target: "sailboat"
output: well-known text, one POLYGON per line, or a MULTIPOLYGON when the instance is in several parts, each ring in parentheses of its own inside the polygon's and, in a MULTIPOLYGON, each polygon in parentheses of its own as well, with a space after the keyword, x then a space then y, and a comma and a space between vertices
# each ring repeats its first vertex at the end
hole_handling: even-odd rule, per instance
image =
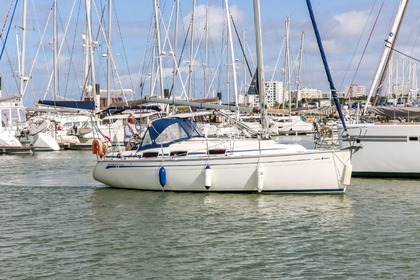
MULTIPOLYGON (((420 178, 420 162, 418 159, 420 156, 420 123, 408 122, 386 122, 384 123, 366 123, 352 124, 348 125, 348 135, 342 135, 343 131, 343 126, 338 126, 338 134, 341 135, 339 144, 341 148, 345 148, 349 146, 351 142, 360 144, 363 147, 353 157, 353 173, 355 176, 372 177, 393 177, 420 178)), ((381 60, 378 66, 366 104, 370 101, 373 91, 377 89, 378 85, 378 79, 386 74, 386 66, 391 56, 398 33, 400 27, 409 1, 407 0, 401 0, 392 26, 388 36, 381 60)))
POLYGON ((26 19, 27 1, 24 0, 22 4, 23 11, 22 22, 22 39, 21 54, 19 72, 19 77, 20 81, 19 86, 19 94, 14 96, 6 97, 3 102, 0 102, 0 108, 2 116, 2 127, 7 127, 8 132, 13 131, 14 135, 13 136, 26 146, 30 146, 32 150, 47 151, 54 151, 59 150, 58 144, 52 136, 45 131, 49 126, 48 120, 40 119, 35 123, 29 124, 26 118, 26 109, 23 105, 23 101, 22 100, 24 96, 26 87, 26 83, 30 78, 26 75, 25 70, 26 35, 26 19))
POLYGON ((256 30, 257 58, 260 100, 264 132, 256 139, 205 138, 196 123, 192 119, 163 118, 152 121, 141 141, 137 150, 106 153, 99 147, 93 149, 97 156, 97 161, 93 174, 94 179, 115 188, 162 191, 215 192, 251 192, 326 193, 343 193, 350 183, 352 170, 351 160, 352 150, 309 150, 298 144, 282 144, 269 139, 267 129, 267 118, 265 110, 263 63, 259 0, 254 0, 254 19, 256 30))
POLYGON ((0 154, 32 154, 33 151, 32 147, 22 145, 16 136, 16 132, 15 128, 21 121, 25 119, 25 108, 16 103, 11 101, 17 98, 16 96, 1 97, 1 78, 0 81, 0 118, 1 122, 0 131, 0 154))

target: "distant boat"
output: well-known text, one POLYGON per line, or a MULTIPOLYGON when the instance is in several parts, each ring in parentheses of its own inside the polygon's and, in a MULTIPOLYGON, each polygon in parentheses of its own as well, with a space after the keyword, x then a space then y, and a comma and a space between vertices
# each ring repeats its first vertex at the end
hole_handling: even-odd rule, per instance
MULTIPOLYGON (((282 144, 266 138, 268 134, 265 109, 264 86, 258 86, 260 99, 263 129, 259 139, 205 138, 196 123, 190 119, 166 118, 156 119, 150 124, 137 149, 132 151, 105 152, 100 145, 94 147, 93 152, 99 156, 93 174, 95 180, 115 188, 162 191, 160 190, 198 192, 277 192, 300 193, 343 193, 350 183, 352 171, 351 159, 352 149, 338 150, 309 150, 298 144, 282 144)), ((263 76, 261 34, 259 14, 259 1, 254 0, 254 7, 257 39, 258 69, 259 85, 264 85, 263 76)))
MULTIPOLYGON (((50 135, 44 132, 48 125, 44 120, 40 120, 40 122, 31 126, 30 130, 28 129, 28 125, 26 117, 26 108, 21 105, 19 101, 11 102, 12 100, 16 99, 15 95, 10 97, 4 97, 2 102, 0 99, 0 109, 2 125, 1 132, 3 140, 1 146, 5 145, 6 142, 10 146, 23 147, 28 146, 30 150, 58 150, 59 148, 57 143, 54 138, 50 135)), ((16 149, 17 152, 20 149, 16 149)))
POLYGON ((7 101, 10 97, 5 98, 0 98, 0 117, 1 121, 0 134, 0 154, 29 154, 33 153, 32 147, 28 146, 23 146, 16 136, 16 131, 11 125, 13 124, 12 119, 11 110, 13 110, 13 114, 15 122, 18 122, 20 118, 25 116, 25 111, 23 107, 20 111, 20 107, 17 107, 16 110, 12 109, 16 104, 7 101))
MULTIPOLYGON (((48 120, 38 118, 35 122, 29 123, 26 117, 26 107, 24 107, 22 101, 25 90, 25 83, 31 78, 25 74, 26 35, 26 0, 24 0, 22 5, 23 9, 22 18, 22 37, 19 70, 19 95, 5 97, 0 101, 0 105, 2 117, 2 124, 9 132, 13 131, 15 135, 14 135, 19 141, 35 150, 43 150, 54 151, 59 150, 58 144, 52 136, 48 132, 50 125, 48 120)), ((1 96, 1 81, 0 83, 0 98, 1 96)))

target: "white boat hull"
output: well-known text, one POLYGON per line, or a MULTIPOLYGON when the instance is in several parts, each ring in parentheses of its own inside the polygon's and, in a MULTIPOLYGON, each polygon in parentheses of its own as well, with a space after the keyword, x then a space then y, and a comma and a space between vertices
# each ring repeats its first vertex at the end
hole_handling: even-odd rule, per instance
POLYGON ((9 146, 18 147, 22 147, 22 145, 17 138, 11 135, 11 133, 4 131, 5 132, 0 132, 0 146, 9 146))
MULTIPOLYGON (((358 140, 362 148, 354 154, 352 159, 353 171, 353 175, 357 176, 372 177, 395 177, 420 178, 420 123, 401 123, 393 124, 389 123, 387 124, 351 124, 347 125, 349 134, 353 141, 358 140)), ((352 144, 340 137, 340 148, 345 148, 352 144)), ((338 128, 338 135, 342 135, 343 129, 340 125, 338 128)))
POLYGON ((301 153, 253 156, 208 155, 194 157, 177 157, 135 158, 126 157, 122 159, 107 158, 98 160, 93 175, 96 180, 115 188, 146 190, 156 190, 199 192, 274 192, 343 193, 350 182, 351 172, 350 157, 352 153, 348 150, 343 151, 306 151, 301 153), (164 175, 160 175, 160 169, 164 168, 164 175))
POLYGON ((58 142, 50 135, 46 133, 41 132, 33 136, 33 139, 32 144, 35 151, 59 151, 60 149, 58 142))

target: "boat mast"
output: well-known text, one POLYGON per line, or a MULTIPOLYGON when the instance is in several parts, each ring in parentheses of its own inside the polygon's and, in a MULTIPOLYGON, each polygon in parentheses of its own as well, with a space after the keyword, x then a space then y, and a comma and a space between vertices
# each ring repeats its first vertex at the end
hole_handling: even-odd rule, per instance
MULTIPOLYGON (((247 79, 246 70, 246 66, 247 60, 246 62, 246 57, 244 54, 243 59, 243 80, 244 96, 248 95, 247 94, 247 79)), ((242 34, 244 45, 247 45, 247 39, 246 41, 245 31, 243 31, 242 34)))
POLYGON ((342 110, 341 105, 338 99, 337 92, 337 91, 334 85, 331 74, 326 57, 319 31, 316 23, 315 18, 310 0, 306 0, 307 5, 311 20, 316 38, 318 46, 322 59, 324 67, 330 87, 331 93, 338 113, 343 127, 347 137, 348 133, 347 128, 342 110))
POLYGON ((24 95, 25 86, 25 82, 29 79, 25 75, 25 64, 26 44, 26 27, 27 7, 27 1, 25 0, 23 2, 23 6, 22 27, 22 43, 21 47, 20 76, 20 88, 19 93, 20 99, 19 99, 21 103, 24 95))
POLYGON ((110 89, 111 83, 110 79, 111 71, 111 21, 112 17, 111 13, 112 7, 112 0, 108 0, 108 25, 107 44, 107 107, 109 107, 111 102, 111 98, 110 89))
MULTIPOLYGON (((382 87, 392 54, 392 50, 394 47, 404 15, 409 1, 407 0, 400 0, 400 4, 393 24, 391 30, 388 34, 388 38, 385 41, 385 45, 384 50, 373 81, 368 95, 366 104, 369 104, 371 98, 375 89, 376 89, 376 97, 379 97, 381 92, 382 87)), ((365 115, 367 110, 367 105, 363 110, 363 114, 365 115)))
POLYGON ((206 98, 208 97, 207 88, 207 81, 208 63, 208 49, 209 37, 208 12, 208 6, 206 6, 206 11, 205 30, 205 60, 203 66, 203 71, 204 89, 204 98, 206 98))
POLYGON ((53 47, 53 96, 54 100, 57 100, 58 94, 57 64, 57 57, 58 59, 57 51, 58 47, 57 40, 57 0, 54 0, 53 5, 53 47))
POLYGON ((156 28, 155 33, 157 45, 158 65, 159 76, 160 80, 160 84, 161 97, 164 98, 163 81, 163 72, 162 57, 163 53, 161 49, 160 32, 159 18, 158 14, 159 6, 159 0, 155 0, 154 2, 155 30, 156 28))
POLYGON ((82 39, 83 51, 83 59, 82 78, 82 86, 83 84, 82 91, 82 99, 87 99, 89 96, 87 88, 88 88, 89 67, 88 51, 88 43, 87 36, 86 34, 82 34, 81 39, 82 39))
POLYGON ((389 67, 390 72, 389 70, 388 72, 388 88, 386 96, 386 102, 388 102, 390 98, 391 100, 392 94, 392 83, 393 75, 392 77, 393 69, 393 60, 391 57, 389 67))
POLYGON ((85 40, 87 55, 85 63, 85 67, 87 67, 87 70, 85 74, 86 79, 84 84, 84 88, 91 100, 95 100, 95 110, 96 112, 100 110, 100 96, 99 92, 96 92, 96 85, 94 63, 94 49, 97 45, 97 42, 92 40, 91 12, 91 0, 85 0, 86 18, 86 33, 85 40), (88 81, 89 73, 91 78, 91 83, 89 86, 89 79, 88 81))
POLYGON ((227 21, 228 37, 230 53, 230 55, 232 63, 233 81, 235 102, 235 105, 238 106, 238 96, 237 83, 236 66, 236 62, 234 54, 233 43, 231 28, 231 19, 229 13, 229 11, 228 0, 225 0, 226 10, 227 21))
POLYGON ((265 88, 264 72, 263 61, 262 36, 261 31, 260 4, 259 0, 253 0, 254 10, 254 22, 256 38, 257 63, 257 74, 258 80, 257 87, 257 91, 259 95, 260 107, 261 118, 262 132, 262 139, 268 139, 269 137, 268 130, 267 109, 266 107, 265 88))
POLYGON ((285 52, 285 67, 284 72, 285 70, 285 76, 286 80, 284 86, 286 89, 288 99, 288 103, 289 117, 291 116, 292 108, 291 87, 291 82, 290 51, 290 17, 287 17, 285 24, 286 43, 285 52))
MULTIPOLYGON (((176 10, 175 15, 174 40, 173 57, 174 61, 173 70, 172 84, 173 90, 171 94, 172 94, 172 100, 175 100, 176 90, 176 80, 178 73, 178 60, 177 56, 178 40, 178 34, 179 14, 179 0, 175 0, 176 10)), ((176 115, 176 106, 172 106, 172 113, 176 115)))
POLYGON ((194 18, 195 14, 196 0, 193 0, 192 14, 191 19, 191 25, 190 44, 190 48, 191 48, 190 52, 189 71, 189 78, 188 95, 188 99, 191 99, 192 97, 192 76, 193 68, 192 70, 193 64, 194 43, 194 18))
MULTIPOLYGON (((289 76, 288 75, 289 62, 288 45, 289 47, 288 40, 289 40, 288 35, 288 23, 289 17, 287 17, 285 23, 285 43, 286 41, 285 54, 284 64, 283 73, 283 90, 282 107, 284 110, 286 101, 286 96, 288 96, 288 80, 289 76)), ((290 99, 289 102, 290 104, 290 99)))
POLYGON ((301 72, 302 64, 303 52, 304 36, 304 32, 302 32, 301 39, 300 53, 299 62, 298 72, 297 81, 297 89, 296 104, 296 108, 300 107, 299 106, 299 102, 301 93, 301 72))

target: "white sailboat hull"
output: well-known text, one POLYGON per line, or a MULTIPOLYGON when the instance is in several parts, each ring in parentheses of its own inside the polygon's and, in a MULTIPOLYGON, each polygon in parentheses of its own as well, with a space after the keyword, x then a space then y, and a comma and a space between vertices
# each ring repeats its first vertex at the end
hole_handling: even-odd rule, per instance
POLYGON ((0 131, 0 146, 5 146, 5 147, 9 146, 18 147, 22 147, 22 145, 17 138, 11 135, 12 134, 6 131, 0 131))
POLYGON ((115 188, 136 189, 140 190, 204 192, 273 192, 343 193, 350 183, 351 171, 350 159, 351 153, 349 149, 344 151, 304 151, 297 153, 286 153, 236 156, 227 154, 219 155, 187 156, 169 156, 150 158, 141 157, 109 158, 99 159, 96 165, 93 176, 98 181, 115 188))
POLYGON ((59 151, 60 149, 58 142, 50 135, 46 133, 42 132, 39 133, 33 136, 32 145, 35 151, 59 151))
MULTIPOLYGON (((349 135, 353 141, 358 140, 362 148, 354 154, 352 159, 353 171, 353 175, 357 176, 376 177, 407 177, 420 178, 420 123, 387 123, 385 124, 351 124, 347 125, 349 135)), ((350 145, 348 141, 344 141, 340 136, 340 148, 345 148, 350 145)), ((342 135, 343 131, 342 126, 338 126, 338 135, 342 135)))

